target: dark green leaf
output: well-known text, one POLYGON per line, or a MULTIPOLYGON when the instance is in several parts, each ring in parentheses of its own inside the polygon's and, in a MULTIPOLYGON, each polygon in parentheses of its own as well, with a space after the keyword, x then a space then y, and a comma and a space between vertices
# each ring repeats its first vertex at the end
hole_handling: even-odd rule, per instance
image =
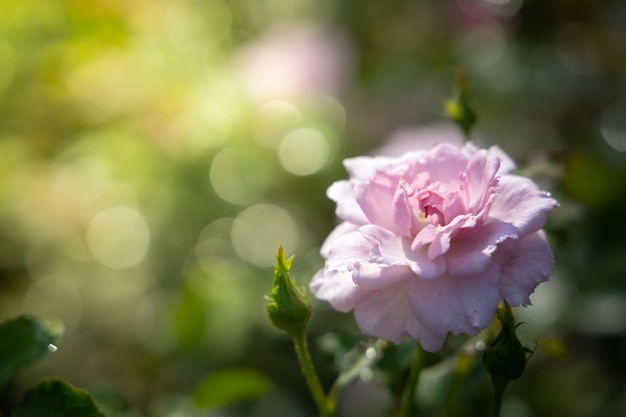
POLYGON ((52 379, 43 382, 35 388, 28 391, 24 400, 12 413, 10 417, 106 417, 98 408, 89 393, 83 390, 75 388, 63 380, 52 379))
POLYGON ((60 336, 62 327, 57 322, 45 322, 34 317, 25 316, 21 316, 0 325, 0 391, 6 383, 19 369, 36 361, 46 356, 57 348, 53 345, 60 336))
POLYGON ((265 394, 270 389, 270 381, 263 375, 255 371, 247 369, 227 369, 212 373, 199 384, 194 391, 194 400, 197 406, 201 408, 207 408, 226 405, 255 399, 265 394))

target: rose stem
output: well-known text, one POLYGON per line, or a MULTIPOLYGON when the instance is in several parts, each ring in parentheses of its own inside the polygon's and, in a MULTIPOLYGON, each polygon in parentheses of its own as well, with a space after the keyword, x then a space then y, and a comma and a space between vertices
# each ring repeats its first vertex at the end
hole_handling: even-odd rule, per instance
POLYGON ((490 417, 499 417, 500 413, 501 403, 505 389, 509 381, 503 380, 494 380, 492 377, 493 392, 493 396, 491 404, 490 417))
POLYGON ((320 413, 322 417, 334 417, 334 412, 329 409, 324 392, 318 377, 315 371, 309 351, 308 346, 304 332, 299 332, 299 334, 293 336, 293 338, 297 355, 305 379, 320 413))

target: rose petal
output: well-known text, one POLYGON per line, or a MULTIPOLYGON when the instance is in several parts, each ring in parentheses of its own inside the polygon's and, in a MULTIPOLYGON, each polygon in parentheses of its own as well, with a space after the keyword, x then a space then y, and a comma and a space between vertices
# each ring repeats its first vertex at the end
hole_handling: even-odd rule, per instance
POLYGON ((416 319, 411 310, 407 295, 408 283, 401 283, 379 291, 373 291, 354 309, 355 319, 362 332, 370 335, 388 340, 398 344, 407 334, 418 340, 424 349, 433 352, 440 349, 445 338, 434 334, 416 319))
POLYGON ((324 242, 319 252, 323 257, 329 259, 331 250, 334 251, 333 259, 337 256, 344 257, 348 259, 352 259, 356 256, 360 258, 366 258, 369 251, 367 247, 364 247, 363 243, 367 243, 359 232, 358 227, 351 223, 347 222, 343 222, 336 226, 331 232, 324 242), (343 250, 348 251, 343 255, 341 255, 343 250))
POLYGON ((456 335, 463 333, 474 335, 489 324, 494 314, 500 299, 500 293, 497 286, 499 271, 497 265, 493 264, 481 274, 459 277, 442 276, 432 280, 417 279, 410 282, 409 291, 410 305, 417 319, 427 327, 435 335, 442 338, 449 332, 456 335))
POLYGON ((343 164, 351 179, 360 182, 364 182, 371 178, 377 172, 384 172, 391 173, 398 165, 398 159, 394 158, 379 156, 374 157, 363 156, 359 157, 345 159, 343 164))
POLYGON ((358 289, 352 279, 355 260, 365 259, 369 256, 368 243, 363 237, 356 226, 347 222, 343 222, 332 231, 322 246, 320 253, 326 258, 325 267, 312 278, 310 289, 317 298, 327 301, 337 310, 345 312, 352 310, 364 295, 363 291, 358 289))
POLYGON ((432 333, 429 328, 419 321, 413 313, 405 325, 408 335, 417 341, 421 345, 423 349, 429 352, 438 352, 444 344, 446 335, 442 336, 432 333))
POLYGON ((428 258, 431 261, 444 254, 449 250, 451 238, 449 233, 437 233, 437 236, 433 240, 430 245, 427 252, 428 258))
POLYGON ((416 276, 408 266, 391 266, 383 264, 367 262, 358 262, 354 264, 353 279, 354 283, 361 288, 372 290, 379 290, 384 288, 410 279, 416 276))
POLYGON ((340 219, 359 225, 367 224, 368 222, 367 218, 356 201, 354 193, 354 185, 347 181, 337 181, 330 186, 327 191, 327 195, 329 198, 337 203, 336 214, 340 219))
POLYGON ((536 231, 543 227, 545 222, 547 213, 558 205, 554 199, 550 198, 548 194, 539 190, 539 188, 528 178, 518 176, 508 175, 500 178, 498 195, 494 200, 490 209, 489 216, 511 224, 518 229, 519 236, 523 236, 536 231))
POLYGON ((486 205, 488 201, 493 189, 497 183, 496 174, 500 165, 500 159, 493 157, 489 159, 487 151, 482 150, 475 153, 470 160, 465 171, 468 189, 468 194, 469 200, 466 205, 468 212, 477 213, 480 209, 486 205))
POLYGON ((419 163, 414 164, 408 172, 415 178, 421 172, 428 172, 430 178, 432 182, 439 181, 446 183, 452 183, 457 182, 458 174, 465 169, 468 159, 457 147, 449 144, 440 144, 424 155, 419 159, 419 163))
POLYGON ((437 237, 438 231, 436 225, 429 224, 420 230, 420 231, 415 237, 411 244, 411 249, 414 250, 423 246, 429 244, 437 237))
POLYGON ((364 237, 373 245, 370 254, 370 261, 390 265, 409 266, 414 273, 419 276, 427 279, 437 277, 445 271, 446 267, 446 261, 442 257, 431 261, 428 257, 426 249, 422 247, 414 250, 411 250, 409 241, 400 237, 385 229, 374 225, 367 225, 359 228, 364 237))
POLYGON ((363 299, 368 293, 368 291, 360 289, 355 285, 352 279, 352 272, 347 270, 325 269, 315 274, 309 285, 310 290, 317 298, 329 302, 336 311, 347 312, 355 308, 363 299))
POLYGON ((497 253, 493 255, 500 264, 502 275, 499 286, 501 290, 502 297, 508 301, 511 306, 526 305, 530 304, 529 296, 541 282, 547 281, 554 271, 554 262, 551 250, 543 231, 539 231, 525 237, 512 248, 508 249, 503 253, 497 253))
POLYGON ((501 244, 509 239, 515 239, 517 235, 516 229, 511 224, 492 219, 488 219, 474 234, 467 238, 462 240, 455 240, 448 251, 445 256, 447 260, 448 272, 451 276, 470 275, 482 273, 493 262, 492 255, 501 244))
POLYGON ((382 226, 399 234, 403 234, 410 235, 410 218, 407 220, 408 213, 405 208, 404 212, 400 211, 398 222, 401 226, 397 227, 395 223, 396 217, 395 211, 396 207, 394 200, 399 178, 386 175, 378 172, 370 181, 355 185, 354 191, 357 203, 367 218, 369 223, 382 226), (401 225, 409 221, 409 229, 402 230, 401 225))
POLYGON ((393 199, 393 225, 396 231, 401 235, 408 238, 412 237, 414 232, 414 216, 407 192, 403 184, 400 184, 395 193, 393 199))
POLYGON ((504 175, 509 173, 516 169, 516 164, 499 146, 495 145, 489 148, 488 151, 490 157, 493 156, 497 157, 500 161, 499 169, 498 170, 497 175, 504 175))

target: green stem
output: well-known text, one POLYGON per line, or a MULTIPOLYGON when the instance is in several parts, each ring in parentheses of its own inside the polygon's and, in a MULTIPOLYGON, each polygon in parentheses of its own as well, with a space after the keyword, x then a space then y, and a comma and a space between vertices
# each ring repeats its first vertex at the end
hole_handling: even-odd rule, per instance
POLYGON ((293 335, 293 338, 298 359, 300 363, 303 374, 320 413, 321 417, 334 417, 334 411, 329 408, 323 389, 314 368, 308 348, 308 346, 304 332, 302 332, 298 335, 293 335))
POLYGON ((331 410, 335 410, 338 396, 341 389, 345 386, 359 377, 361 372, 365 368, 372 368, 376 362, 380 361, 381 355, 376 354, 372 357, 366 355, 368 348, 370 347, 374 348, 376 352, 382 351, 389 343, 383 339, 378 339, 372 344, 364 348, 360 346, 355 347, 348 355, 350 355, 357 349, 363 349, 361 356, 356 362, 347 369, 342 371, 330 390, 327 396, 327 402, 328 406, 331 410))
POLYGON ((412 417, 416 406, 415 396, 417 387, 419 380, 419 376, 424 363, 425 352, 424 351, 419 344, 417 344, 408 379, 406 383, 402 399, 402 405, 400 410, 399 417, 412 417))
POLYGON ((459 404, 456 400, 459 389, 461 383, 462 377, 466 372, 460 370, 463 357, 459 357, 457 365, 451 377, 447 391, 443 408, 442 413, 442 417, 451 417, 455 415, 455 407, 459 404))
POLYGON ((492 400, 490 413, 490 417, 499 417, 500 414, 501 404, 504 392, 509 381, 503 380, 496 380, 492 378, 493 392, 493 396, 492 400))

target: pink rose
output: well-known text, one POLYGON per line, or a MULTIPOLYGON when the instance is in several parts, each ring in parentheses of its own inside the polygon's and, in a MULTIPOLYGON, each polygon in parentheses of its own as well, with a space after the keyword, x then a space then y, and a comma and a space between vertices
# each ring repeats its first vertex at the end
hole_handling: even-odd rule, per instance
POLYGON ((501 300, 506 299, 511 306, 528 305, 530 295, 539 283, 547 280, 553 272, 553 256, 542 229, 547 215, 558 203, 529 179, 510 174, 515 167, 513 161, 496 146, 484 151, 469 143, 460 147, 442 143, 426 152, 411 152, 399 157, 356 157, 343 162, 352 179, 335 183, 328 189, 328 196, 337 203, 337 216, 343 220, 328 237, 320 251, 326 260, 325 268, 314 276, 310 288, 317 298, 328 301, 337 311, 347 312, 353 310, 357 324, 364 333, 398 343, 406 336, 414 338, 428 351, 440 350, 448 333, 475 335, 490 323, 501 300))

